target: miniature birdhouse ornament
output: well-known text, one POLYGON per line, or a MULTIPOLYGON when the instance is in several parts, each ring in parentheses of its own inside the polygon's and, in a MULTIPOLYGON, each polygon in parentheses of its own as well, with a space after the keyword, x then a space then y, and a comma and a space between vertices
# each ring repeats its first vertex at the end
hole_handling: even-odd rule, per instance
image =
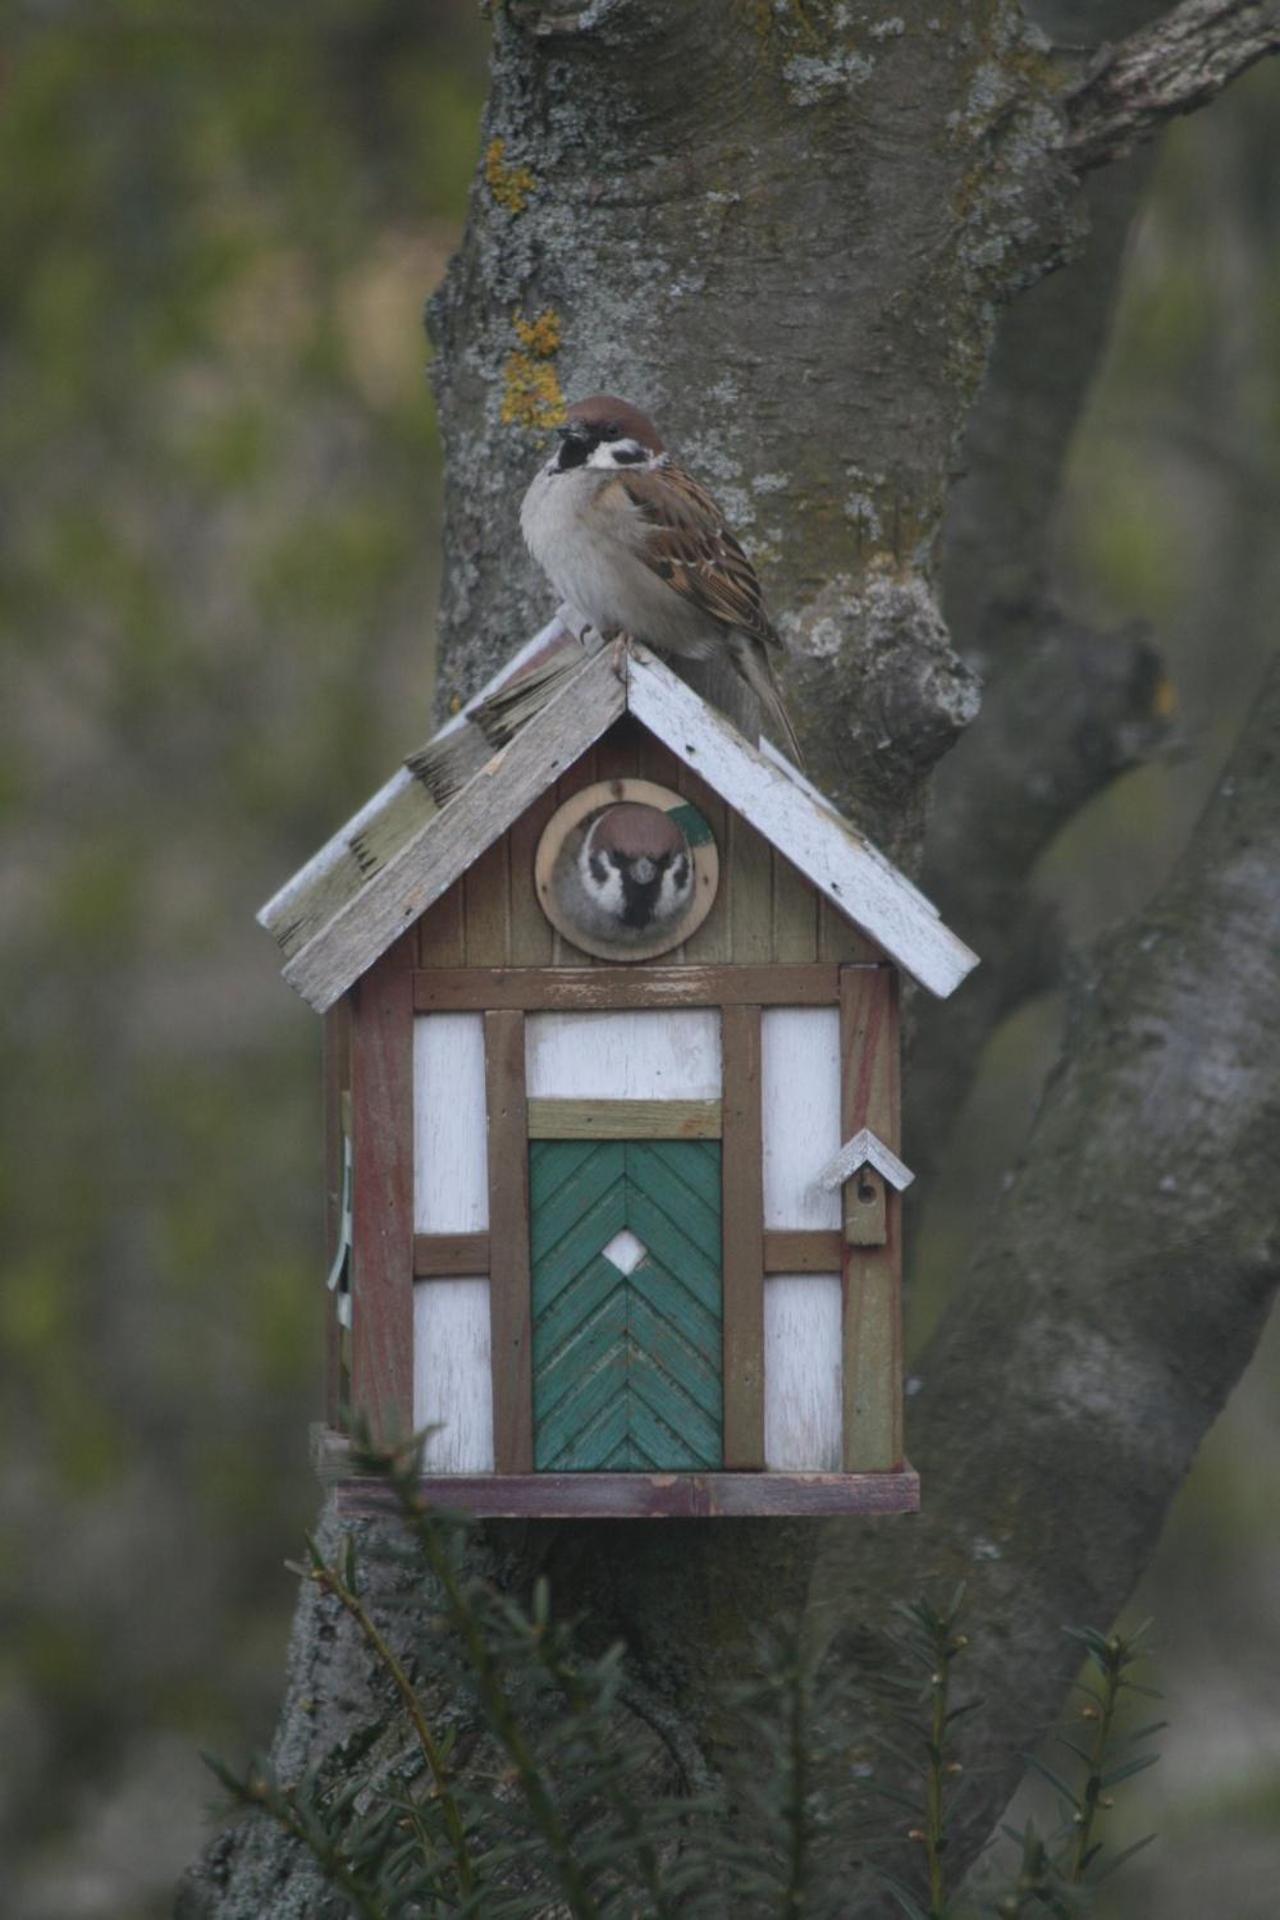
POLYGON ((902 1451, 901 1194, 912 1177, 900 1154, 898 987, 904 971, 937 996, 950 995, 976 961, 922 895, 767 742, 755 747, 656 657, 637 645, 589 651, 558 620, 534 640, 265 907, 260 917, 285 953, 285 977, 325 1019, 330 1248, 328 1417, 320 1448, 342 1509, 359 1512, 378 1496, 349 1469, 346 1436, 358 1416, 386 1439, 424 1430, 424 1496, 486 1516, 660 1517, 908 1511, 918 1505, 918 1482, 902 1451))

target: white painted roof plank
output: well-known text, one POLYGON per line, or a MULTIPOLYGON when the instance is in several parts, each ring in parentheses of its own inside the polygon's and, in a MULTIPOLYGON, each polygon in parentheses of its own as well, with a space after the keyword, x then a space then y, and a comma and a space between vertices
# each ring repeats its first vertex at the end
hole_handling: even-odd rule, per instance
POLYGON ((823 804, 817 803, 789 771, 748 744, 732 725, 647 650, 636 647, 629 662, 628 707, 649 730, 795 865, 844 917, 856 924, 912 975, 941 998, 950 995, 977 963, 977 956, 947 928, 933 908, 884 856, 823 804))
POLYGON ((432 817, 284 967, 284 977, 317 1011, 324 1011, 544 792, 561 771, 598 739, 625 709, 626 693, 607 651, 590 659, 522 730, 491 758, 451 802, 432 817))
POLYGON ((838 1189, 863 1166, 870 1165, 891 1185, 901 1192, 914 1181, 915 1175, 873 1130, 864 1127, 845 1144, 817 1177, 817 1185, 824 1190, 838 1189))
MULTIPOLYGON (((799 869, 843 917, 855 924, 928 989, 945 998, 966 976, 978 959, 943 923, 935 907, 767 741, 756 748, 647 649, 632 645, 619 677, 612 647, 590 656, 567 684, 439 811, 423 790, 424 819, 418 824, 413 804, 416 777, 403 768, 264 906, 258 917, 290 954, 283 974, 314 1007, 325 1009, 540 796, 561 770, 602 735, 625 708, 799 869), (373 856, 359 838, 383 823, 383 863, 366 872, 373 856)), ((474 707, 572 622, 563 608, 438 735, 453 731, 474 707)))

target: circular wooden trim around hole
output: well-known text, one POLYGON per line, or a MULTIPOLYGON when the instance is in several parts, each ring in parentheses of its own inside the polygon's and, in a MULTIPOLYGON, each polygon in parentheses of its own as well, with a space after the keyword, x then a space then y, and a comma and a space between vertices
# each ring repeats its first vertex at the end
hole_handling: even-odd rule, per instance
POLYGON ((575 947, 598 958, 621 963, 639 962, 669 951, 686 941, 704 922, 714 902, 719 884, 719 852, 710 825, 696 806, 680 794, 648 780, 628 777, 594 783, 572 796, 550 818, 538 842, 534 866, 535 889, 540 906, 551 924, 575 947), (596 813, 621 802, 650 806, 675 817, 690 852, 694 882, 693 896, 681 920, 669 924, 647 943, 612 942, 574 925, 555 896, 552 882, 556 864, 567 843, 596 813))

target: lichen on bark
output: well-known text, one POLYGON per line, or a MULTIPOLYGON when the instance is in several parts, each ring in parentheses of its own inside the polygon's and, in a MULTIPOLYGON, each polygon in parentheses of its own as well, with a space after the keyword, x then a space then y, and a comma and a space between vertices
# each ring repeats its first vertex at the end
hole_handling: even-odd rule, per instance
POLYGON ((958 437, 985 363, 998 300, 1059 258, 1075 227, 1070 181, 1055 157, 1056 114, 1040 83, 1045 51, 1010 0, 960 11, 956 31, 939 34, 930 5, 897 7, 885 32, 832 4, 754 12, 730 0, 693 8, 664 1, 568 13, 552 7, 501 8, 495 16, 494 72, 481 146, 525 154, 541 186, 515 219, 478 183, 464 244, 432 309, 436 380, 448 463, 441 697, 466 693, 550 607, 545 583, 511 545, 515 508, 542 450, 536 409, 510 403, 510 315, 553 308, 563 322, 556 372, 563 395, 619 391, 654 413, 671 445, 716 492, 761 569, 772 604, 800 645, 816 626, 822 666, 797 672, 794 692, 819 774, 865 805, 872 830, 918 808, 913 792, 972 712, 960 664, 936 671, 935 553, 958 437), (895 775, 883 778, 883 687, 894 689, 895 775), (873 646, 878 690, 859 702, 860 663, 873 646), (848 510, 866 473, 875 474, 873 511, 848 510), (832 673, 844 661, 841 705, 832 707, 832 673), (846 776, 854 759, 876 771, 858 783, 846 776), (836 613, 830 583, 849 580, 836 613))

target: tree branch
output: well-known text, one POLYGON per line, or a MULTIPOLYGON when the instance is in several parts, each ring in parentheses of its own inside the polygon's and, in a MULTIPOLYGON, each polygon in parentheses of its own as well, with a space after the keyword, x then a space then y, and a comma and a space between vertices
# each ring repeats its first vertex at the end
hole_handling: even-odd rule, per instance
POLYGON ((1136 144, 1153 136, 1168 120, 1199 108, 1259 60, 1280 49, 1280 0, 1184 0, 1170 15, 1110 49, 1068 97, 1066 107, 1070 131, 1063 153, 1079 173, 1102 166, 1128 153, 1136 144))
POLYGON ((1280 1134, 1273 1065, 1280 1052, 1280 661, 1184 858, 1147 911, 1101 947, 1077 996, 1067 1054, 1049 1087, 1022 1164, 919 1366, 908 1443, 925 1485, 925 1513, 907 1529, 827 1528, 813 1597, 827 1612, 843 1664, 872 1678, 880 1653, 864 1624, 930 1582, 968 1579, 973 1626, 972 1686, 991 1703, 966 1755, 974 1798, 955 1843, 961 1861, 976 1854, 1063 1697, 1076 1661, 1059 1631, 1063 1620, 1112 1620, 1140 1575, 1196 1449, 1254 1350, 1280 1276, 1280 1217, 1273 1184, 1280 1134))
MULTIPOLYGON (((966 431, 963 474, 949 502, 944 544, 943 605, 955 647, 983 678, 983 704, 977 720, 941 763, 933 783, 923 885, 983 959, 964 995, 945 1005, 918 999, 911 1072, 906 1083, 907 1129, 919 1207, 992 1031, 1024 999, 1060 982, 1062 941, 1028 884, 1040 857, 1074 814, 1162 741, 1165 686, 1147 635, 1101 633, 1061 611, 1052 575, 1053 532, 1065 457, 1108 340, 1124 254, 1151 172, 1151 152, 1098 173, 1083 185, 1090 233, 1070 271, 1049 276, 1003 312, 986 381, 966 431)), ((1138 30, 1135 6, 1154 12, 1156 0, 1096 0, 1081 24, 1098 39, 1138 30)), ((1061 8, 1039 5, 1034 22, 1054 38, 1062 32, 1061 8)))
POLYGON ((919 1004, 909 1095, 910 1164, 923 1181, 933 1172, 973 1080, 980 1054, 995 1027, 1024 1000, 1062 980, 1062 937, 1048 909, 1029 890, 1034 867, 1066 822, 1125 771, 1148 759, 1169 735, 1169 689, 1156 652, 1139 629, 1097 632, 1037 598, 1022 608, 1002 610, 1004 629, 1021 631, 1021 652, 1003 666, 975 727, 939 771, 928 846, 925 886, 983 959, 982 966, 955 1002, 919 1004))

